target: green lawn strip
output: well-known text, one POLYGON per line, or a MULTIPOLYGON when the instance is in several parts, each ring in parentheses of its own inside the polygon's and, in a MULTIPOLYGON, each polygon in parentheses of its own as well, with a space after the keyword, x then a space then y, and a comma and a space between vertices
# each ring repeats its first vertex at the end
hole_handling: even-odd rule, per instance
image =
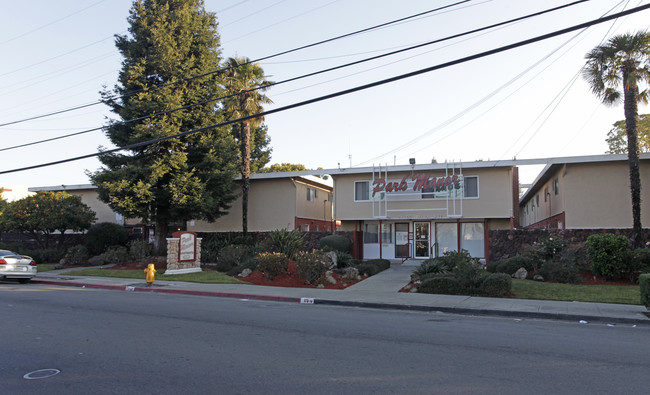
POLYGON ((579 285, 539 282, 528 280, 519 280, 513 279, 511 291, 515 298, 522 299, 552 300, 561 301, 595 302, 600 303, 616 303, 623 304, 640 305, 640 290, 638 286, 591 285, 579 285))
MULTIPOLYGON (((163 275, 165 270, 159 270, 156 274, 156 281, 160 280, 165 281, 177 281, 203 283, 224 284, 247 284, 225 274, 210 270, 200 272, 192 273, 169 275, 163 275)), ((120 278, 128 278, 145 280, 145 274, 143 270, 122 270, 100 269, 82 269, 68 272, 66 274, 78 276, 94 276, 120 278)))

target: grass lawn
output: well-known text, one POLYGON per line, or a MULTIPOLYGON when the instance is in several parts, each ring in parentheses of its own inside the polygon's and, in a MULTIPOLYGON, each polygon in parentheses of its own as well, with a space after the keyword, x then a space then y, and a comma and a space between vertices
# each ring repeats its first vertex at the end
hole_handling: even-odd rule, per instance
POLYGON ((519 280, 513 279, 512 284, 512 294, 519 299, 529 299, 586 302, 613 303, 640 305, 640 286, 595 285, 580 285, 538 282, 529 280, 519 280))
MULTIPOLYGON (((245 283, 227 275, 211 270, 206 270, 201 272, 181 274, 163 276, 164 270, 159 270, 155 277, 156 281, 160 280, 167 281, 178 281, 202 283, 227 284, 245 284, 245 283)), ((122 270, 100 269, 82 269, 67 273, 76 276, 94 276, 107 277, 128 278, 145 280, 145 275, 143 270, 122 270)))

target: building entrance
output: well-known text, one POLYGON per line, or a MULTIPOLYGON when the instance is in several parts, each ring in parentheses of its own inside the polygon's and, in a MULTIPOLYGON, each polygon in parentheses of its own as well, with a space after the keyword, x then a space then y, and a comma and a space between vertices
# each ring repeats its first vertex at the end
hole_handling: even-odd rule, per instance
POLYGON ((430 257, 430 250, 431 252, 430 243, 431 237, 430 233, 431 227, 429 222, 414 222, 414 234, 415 252, 414 257, 424 259, 430 257))

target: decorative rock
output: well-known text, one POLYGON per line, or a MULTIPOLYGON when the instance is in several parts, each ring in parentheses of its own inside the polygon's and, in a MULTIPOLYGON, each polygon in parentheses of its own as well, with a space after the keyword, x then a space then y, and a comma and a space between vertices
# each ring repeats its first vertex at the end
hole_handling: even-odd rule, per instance
POLYGON ((325 253, 325 255, 330 259, 332 263, 329 268, 333 268, 337 266, 337 259, 336 252, 332 251, 325 253))
POLYGON ((535 274, 533 277, 534 282, 535 281, 544 282, 544 278, 540 275, 539 274, 535 274))
POLYGON ((241 277, 245 277, 249 276, 252 272, 252 270, 247 268, 246 268, 237 276, 241 277))
POLYGON ((336 279, 332 276, 332 272, 331 271, 327 271, 329 272, 326 272, 326 281, 330 283, 331 284, 335 284, 337 283, 336 279))
POLYGON ((512 275, 513 278, 522 280, 526 278, 528 274, 527 270, 525 268, 521 267, 512 275))

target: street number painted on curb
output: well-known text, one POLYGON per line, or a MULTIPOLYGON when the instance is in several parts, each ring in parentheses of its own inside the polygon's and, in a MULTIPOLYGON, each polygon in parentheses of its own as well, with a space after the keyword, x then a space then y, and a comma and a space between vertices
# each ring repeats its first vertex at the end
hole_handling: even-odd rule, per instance
POLYGON ((128 291, 135 291, 135 287, 131 286, 126 286, 125 290, 128 291))
POLYGON ((314 304, 314 298, 301 298, 301 304, 314 304))

